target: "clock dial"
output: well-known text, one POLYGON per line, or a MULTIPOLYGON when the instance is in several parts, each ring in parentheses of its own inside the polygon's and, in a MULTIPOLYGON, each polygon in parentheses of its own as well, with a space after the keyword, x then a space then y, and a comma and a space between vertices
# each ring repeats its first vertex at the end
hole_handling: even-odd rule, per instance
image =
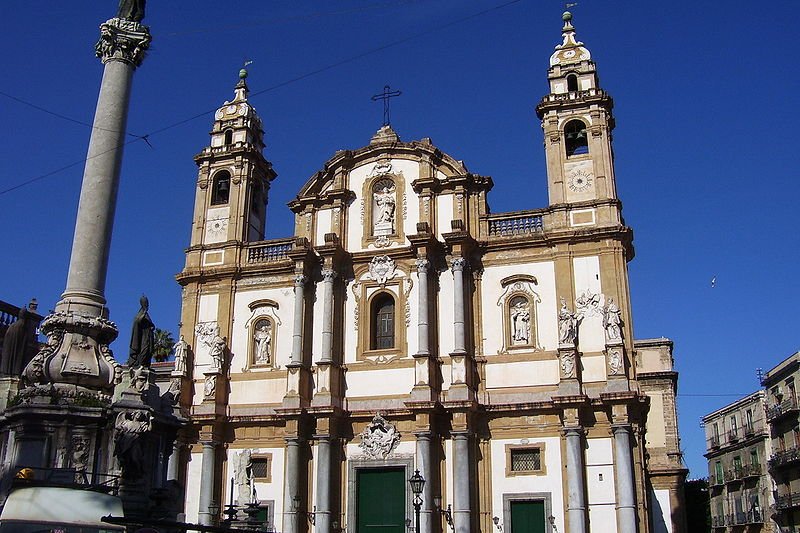
POLYGON ((574 171, 568 176, 567 183, 570 189, 575 192, 582 192, 587 190, 592 185, 593 177, 590 173, 584 170, 579 169, 574 171))

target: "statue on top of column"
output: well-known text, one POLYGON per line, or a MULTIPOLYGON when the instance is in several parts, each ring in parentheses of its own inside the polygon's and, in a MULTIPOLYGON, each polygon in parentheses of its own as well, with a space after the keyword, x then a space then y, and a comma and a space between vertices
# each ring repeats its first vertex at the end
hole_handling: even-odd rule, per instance
POLYGON ((146 0, 119 0, 117 18, 118 18, 135 22, 140 23, 143 19, 145 15, 145 8, 146 0))
POLYGON ((132 327, 130 346, 130 354, 127 363, 128 367, 150 367, 154 349, 155 341, 154 334, 155 326, 150 317, 148 312, 149 304, 147 297, 143 295, 140 299, 140 309, 134 319, 132 327))

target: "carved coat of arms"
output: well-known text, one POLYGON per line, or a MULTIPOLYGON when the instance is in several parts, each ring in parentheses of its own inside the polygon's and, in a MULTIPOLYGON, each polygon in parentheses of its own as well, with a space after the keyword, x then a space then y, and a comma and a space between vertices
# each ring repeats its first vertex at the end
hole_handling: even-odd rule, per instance
POLYGON ((373 258, 369 265, 369 271, 372 278, 382 285, 394 277, 396 267, 393 259, 385 255, 383 256, 377 256, 373 258))
POLYGON ((369 425, 360 433, 361 441, 359 446, 367 457, 374 459, 384 459, 389 456, 394 449, 398 446, 401 437, 395 426, 386 421, 380 414, 376 414, 369 425))

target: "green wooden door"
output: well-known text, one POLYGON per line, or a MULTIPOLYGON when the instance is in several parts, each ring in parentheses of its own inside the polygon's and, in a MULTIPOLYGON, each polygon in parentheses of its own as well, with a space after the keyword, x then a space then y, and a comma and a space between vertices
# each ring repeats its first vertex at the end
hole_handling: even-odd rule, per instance
POLYGON ((404 533, 405 527, 405 508, 406 504, 405 477, 405 470, 401 468, 390 469, 357 469, 357 489, 356 493, 357 503, 357 533, 404 533))
POLYGON ((544 501, 511 501, 511 533, 546 533, 544 501))

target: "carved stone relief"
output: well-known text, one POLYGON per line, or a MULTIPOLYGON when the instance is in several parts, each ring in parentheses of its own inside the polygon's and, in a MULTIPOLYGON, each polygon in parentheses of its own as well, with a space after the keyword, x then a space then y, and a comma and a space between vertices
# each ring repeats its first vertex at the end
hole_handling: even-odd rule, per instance
POLYGON ((360 434, 361 440, 359 446, 366 456, 372 459, 386 459, 394 450, 398 446, 401 436, 394 425, 385 420, 380 414, 376 414, 371 421, 360 434))
POLYGON ((383 285, 389 280, 393 278, 395 273, 396 268, 394 260, 387 256, 375 256, 369 264, 369 272, 373 280, 383 285))

